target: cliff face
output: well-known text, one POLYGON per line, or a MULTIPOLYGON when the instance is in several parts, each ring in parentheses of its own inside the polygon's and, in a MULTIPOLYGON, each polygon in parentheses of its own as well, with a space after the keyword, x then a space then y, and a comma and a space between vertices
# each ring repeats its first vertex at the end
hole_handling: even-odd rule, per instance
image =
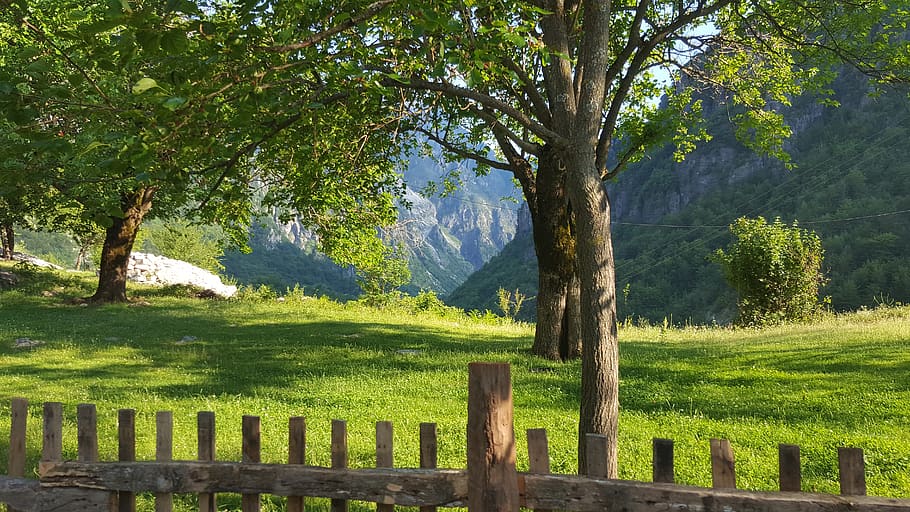
POLYGON ((405 201, 411 207, 399 209, 399 222, 389 231, 394 239, 404 244, 408 251, 412 278, 409 291, 424 289, 433 290, 441 295, 449 293, 494 256, 515 236, 517 221, 516 205, 501 200, 503 196, 512 194, 511 181, 502 173, 484 177, 476 177, 471 170, 461 170, 461 185, 452 193, 443 197, 419 194, 416 190, 426 188, 428 183, 441 179, 448 171, 434 161, 416 157, 403 177, 408 185, 405 201))

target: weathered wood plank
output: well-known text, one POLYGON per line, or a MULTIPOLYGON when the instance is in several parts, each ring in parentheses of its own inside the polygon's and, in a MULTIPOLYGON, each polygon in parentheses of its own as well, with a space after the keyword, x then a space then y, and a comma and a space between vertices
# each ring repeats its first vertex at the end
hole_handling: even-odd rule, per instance
POLYGON ((207 493, 272 494, 282 496, 309 496, 335 499, 358 500, 409 506, 446 506, 467 499, 467 475, 465 471, 446 470, 394 469, 337 469, 285 464, 241 464, 229 462, 189 462, 146 462, 124 463, 117 462, 88 464, 76 462, 51 462, 40 465, 42 484, 47 487, 61 487, 72 486, 136 492, 207 493))
POLYGON ((674 440, 668 439, 654 438, 652 442, 652 458, 653 456, 652 478, 653 482, 660 483, 675 483, 674 454, 674 440))
MULTIPOLYGON (((242 462, 247 463, 259 463, 261 460, 261 423, 259 417, 244 415, 242 418, 242 462)), ((242 503, 242 512, 259 512, 261 508, 260 494, 245 494, 241 497, 242 503)))
POLYGON ((608 437, 604 435, 590 433, 586 435, 586 442, 585 446, 587 466, 587 476, 594 478, 604 478, 607 476, 609 464, 608 457, 608 437))
MULTIPOLYGON (((375 431, 376 453, 376 468, 391 468, 394 464, 393 441, 393 424, 389 421, 381 421, 376 423, 375 431)), ((394 512, 394 504, 377 503, 377 512, 394 512)))
MULTIPOLYGON (((25 474, 25 469, 27 456, 26 451, 27 418, 28 414, 28 401, 23 398, 13 398, 11 401, 11 419, 9 452, 7 474, 12 477, 23 477, 25 474)), ((7 512, 23 512, 25 510, 10 505, 7 512)))
POLYGON ((470 363, 468 389, 467 454, 467 468, 469 479, 468 509, 477 512, 517 512, 519 508, 519 494, 516 475, 516 454, 513 421, 513 403, 510 370, 508 363, 470 363))
POLYGON ((116 509, 117 494, 99 490, 67 488, 50 490, 42 489, 32 508, 32 512, 109 512, 116 509))
POLYGON ((903 500, 857 496, 841 496, 800 493, 776 492, 754 492, 731 489, 710 489, 669 484, 635 482, 616 480, 592 480, 576 476, 520 474, 519 479, 523 481, 522 506, 535 509, 544 508, 574 512, 609 512, 613 511, 636 512, 670 511, 679 512, 910 512, 910 500, 903 500))
POLYGON ((11 421, 9 453, 7 471, 7 475, 15 477, 21 477, 25 475, 26 457, 26 441, 28 406, 28 401, 23 398, 13 398, 11 401, 11 421))
MULTIPOLYGON (((214 461, 216 456, 215 412, 210 411, 201 411, 197 413, 197 428, 198 460, 203 461, 214 461)), ((217 512, 217 503, 215 493, 200 493, 198 497, 200 512, 217 512)))
POLYGON ((839 448, 838 453, 840 480, 840 490, 842 495, 865 495, 867 491, 865 477, 865 467, 863 450, 859 448, 839 448))
POLYGON ((58 461, 62 460, 62 425, 63 407, 62 403, 56 402, 46 402, 43 407, 43 424, 42 457, 42 461, 58 461))
POLYGON ((735 461, 733 451, 731 445, 727 439, 710 439, 710 445, 713 487, 716 489, 727 488, 736 488, 735 467, 735 461))
POLYGON ((779 444, 779 478, 780 482, 779 487, 781 491, 790 492, 801 492, 801 464, 800 447, 796 445, 779 444))
MULTIPOLYGON (((171 411, 157 411, 156 416, 156 461, 163 462, 170 462, 173 457, 173 415, 171 411)), ((173 512, 173 496, 169 493, 155 493, 155 512, 173 512)))
MULTIPOLYGON (((306 421, 304 417, 291 417, 289 420, 289 464, 305 464, 306 458, 306 421)), ((287 512, 304 512, 305 508, 304 496, 289 496, 287 502, 287 512)))
MULTIPOLYGON (((348 462, 348 450, 346 421, 340 420, 333 420, 331 428, 331 462, 332 468, 347 468, 348 462)), ((349 508, 348 500, 335 498, 331 500, 330 507, 331 512, 348 512, 349 508)))
MULTIPOLYGON (((529 461, 529 472, 537 474, 550 474, 550 462, 548 440, 546 429, 541 428, 535 429, 528 429, 526 433, 529 461)), ((536 512, 550 512, 544 509, 536 509, 536 512)), ((520 494, 522 489, 519 489, 520 494)))
MULTIPOLYGON (((124 462, 132 462, 136 460, 135 432, 135 423, 136 411, 132 409, 120 409, 118 412, 118 460, 124 462)), ((118 497, 118 508, 119 512, 136 512, 136 498, 134 493, 126 492, 121 492, 118 497)))
POLYGON ((9 510, 16 510, 25 512, 31 511, 38 497, 40 490, 40 483, 36 480, 24 479, 26 478, 0 476, 0 503, 5 503, 10 507, 9 510))
POLYGON ((96 408, 94 404, 79 404, 77 407, 77 440, 78 460, 82 462, 93 462, 98 460, 97 416, 96 408))
MULTIPOLYGON (((433 469, 437 468, 437 454, 438 450, 437 427, 435 423, 424 422, 419 425, 419 463, 421 468, 428 469, 433 469)), ((420 507, 420 512, 436 512, 436 507, 428 506, 420 507)))

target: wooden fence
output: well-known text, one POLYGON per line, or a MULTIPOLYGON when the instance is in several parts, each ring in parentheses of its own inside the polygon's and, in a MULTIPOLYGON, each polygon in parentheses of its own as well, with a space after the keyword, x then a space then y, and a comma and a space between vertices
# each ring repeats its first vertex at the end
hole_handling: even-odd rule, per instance
MULTIPOLYGON (((17 512, 65 511, 135 511, 135 493, 155 493, 155 511, 172 511, 172 493, 198 494, 199 511, 214 512, 217 493, 240 493, 243 512, 260 510, 260 494, 287 496, 287 511, 303 512, 305 497, 330 498, 332 512, 346 512, 349 500, 376 502, 378 512, 392 512, 394 505, 420 507, 421 512, 433 512, 436 507, 465 507, 472 512, 502 511, 515 512, 520 506, 540 511, 561 510, 581 512, 620 511, 703 511, 707 512, 762 511, 893 511, 910 512, 910 500, 865 497, 863 451, 851 447, 839 450, 841 496, 799 493, 801 485, 799 447, 780 445, 780 492, 750 492, 736 489, 734 457, 729 442, 711 439, 713 489, 674 485, 673 441, 654 439, 653 483, 601 479, 604 464, 591 464, 591 473, 585 476, 550 475, 546 431, 539 429, 528 430, 529 473, 516 472, 510 368, 507 364, 475 363, 469 365, 467 470, 436 470, 436 425, 420 424, 420 469, 392 469, 392 425, 383 421, 376 425, 376 469, 348 469, 346 422, 332 422, 331 468, 305 466, 305 420, 299 417, 289 419, 289 464, 260 464, 260 418, 246 415, 242 423, 242 462, 215 462, 214 413, 201 411, 197 417, 198 461, 172 461, 172 413, 159 411, 156 418, 156 461, 135 462, 135 411, 122 409, 118 414, 119 462, 99 462, 95 406, 86 404, 77 407, 78 460, 62 461, 62 403, 44 403, 43 445, 38 480, 24 479, 27 402, 21 398, 12 400, 8 477, 0 477, 0 500, 17 512)), ((588 461, 605 460, 603 438, 589 437, 588 461)))

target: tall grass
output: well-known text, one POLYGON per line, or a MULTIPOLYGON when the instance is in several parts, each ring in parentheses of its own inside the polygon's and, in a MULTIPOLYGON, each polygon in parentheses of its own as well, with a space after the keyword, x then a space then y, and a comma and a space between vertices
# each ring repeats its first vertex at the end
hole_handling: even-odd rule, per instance
MULTIPOLYGON (((90 294, 91 276, 35 273, 20 289, 0 292, 0 389, 33 402, 62 401, 65 408, 64 456, 76 457, 75 408, 78 403, 97 403, 102 460, 116 459, 116 417, 118 408, 136 408, 138 459, 154 458, 154 415, 157 410, 175 411, 175 459, 196 458, 195 415, 203 410, 216 412, 217 459, 240 460, 240 416, 250 414, 262 417, 263 462, 281 462, 287 459, 287 420, 291 415, 308 417, 308 463, 328 466, 331 419, 348 420, 352 467, 374 467, 374 423, 386 419, 394 422, 395 464, 402 467, 418 466, 417 434, 421 421, 438 423, 440 467, 464 467, 468 362, 503 361, 512 363, 520 468, 527 468, 522 431, 540 426, 548 430, 554 472, 575 473, 580 363, 553 363, 529 355, 533 326, 458 315, 413 314, 398 310, 381 310, 293 294, 286 300, 213 301, 194 299, 183 291, 131 288, 134 303, 87 307, 69 299, 90 294), (45 342, 32 349, 13 349, 13 340, 24 337, 45 342)), ((873 495, 910 497, 910 308, 891 308, 829 318, 819 323, 762 329, 626 327, 620 331, 621 373, 620 476, 627 479, 650 480, 651 437, 675 438, 677 482, 710 486, 709 438, 730 438, 735 450, 740 488, 775 490, 777 443, 799 444, 803 450, 804 490, 837 493, 836 447, 853 445, 866 450, 868 490, 873 495)), ((40 406, 30 412, 28 453, 33 468, 40 453, 40 406)), ((8 435, 9 411, 0 409, 0 436, 8 435)), ((6 445, 0 442, 0 468, 6 464, 6 445)))

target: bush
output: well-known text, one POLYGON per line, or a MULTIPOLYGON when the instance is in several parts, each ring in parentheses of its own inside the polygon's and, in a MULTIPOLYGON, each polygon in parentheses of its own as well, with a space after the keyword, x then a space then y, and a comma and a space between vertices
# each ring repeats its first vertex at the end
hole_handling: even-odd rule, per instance
POLYGON ((777 219, 769 225, 764 218, 749 219, 742 217, 729 227, 735 239, 725 251, 720 249, 715 252, 711 259, 721 265, 726 281, 738 292, 739 324, 759 326, 787 321, 804 321, 812 318, 822 309, 817 293, 824 280, 821 270, 823 251, 819 237, 813 232, 800 229, 796 223, 789 227, 777 219))

